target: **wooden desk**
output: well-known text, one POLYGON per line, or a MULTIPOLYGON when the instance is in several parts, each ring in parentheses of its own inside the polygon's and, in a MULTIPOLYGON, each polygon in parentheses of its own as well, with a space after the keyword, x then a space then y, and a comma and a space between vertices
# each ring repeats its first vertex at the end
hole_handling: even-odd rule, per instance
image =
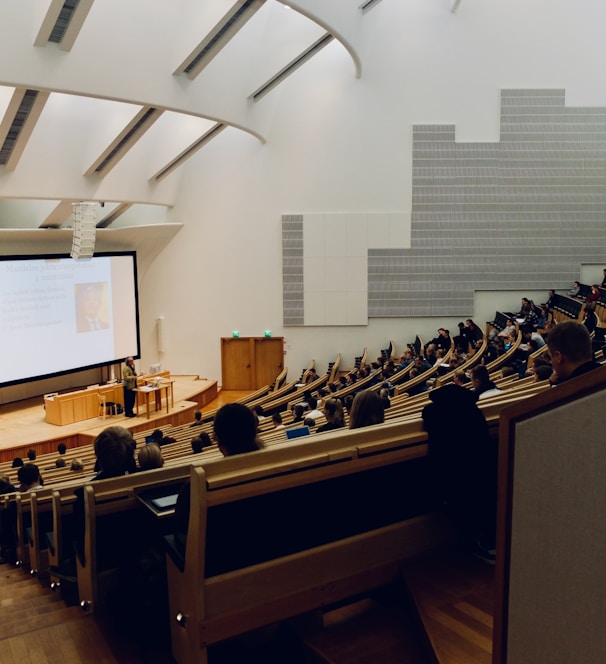
POLYGON ((152 386, 151 385, 137 388, 136 387, 137 399, 135 404, 137 416, 139 412, 139 394, 144 395, 146 407, 147 420, 150 418, 150 394, 153 394, 156 401, 156 410, 159 410, 159 405, 161 408, 162 391, 165 390, 166 408, 166 412, 169 413, 169 394, 170 396, 170 406, 174 407, 174 397, 172 388, 174 381, 166 379, 156 385, 152 386))
MULTIPOLYGON (((139 388, 145 387, 155 380, 171 380, 170 371, 166 370, 153 374, 145 374, 137 376, 136 381, 136 387, 139 388)), ((136 404, 140 406, 144 405, 146 402, 146 398, 143 392, 136 394, 136 404)), ((158 411, 161 408, 157 408, 158 411)))
POLYGON ((53 397, 45 397, 44 401, 45 407, 45 418, 46 422, 57 425, 69 424, 94 418, 99 415, 99 395, 104 394, 108 402, 123 404, 123 389, 121 383, 112 385, 100 386, 57 395, 53 397))

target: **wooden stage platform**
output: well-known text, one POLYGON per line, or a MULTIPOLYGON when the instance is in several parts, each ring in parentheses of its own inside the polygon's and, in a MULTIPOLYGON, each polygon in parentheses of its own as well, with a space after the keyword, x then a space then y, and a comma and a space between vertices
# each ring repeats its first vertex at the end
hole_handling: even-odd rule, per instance
POLYGON ((44 400, 43 396, 0 406, 0 461, 8 461, 17 456, 25 457, 30 448, 36 449, 37 455, 55 451, 59 442, 65 442, 68 448, 90 444, 96 435, 106 427, 114 424, 126 427, 134 433, 167 424, 175 426, 193 421, 195 409, 202 409, 217 398, 218 388, 217 381, 201 379, 197 376, 173 376, 174 407, 156 412, 152 411, 148 420, 143 406, 139 411, 139 415, 134 418, 127 418, 123 415, 108 417, 104 420, 100 417, 62 426, 50 424, 45 421, 44 400))

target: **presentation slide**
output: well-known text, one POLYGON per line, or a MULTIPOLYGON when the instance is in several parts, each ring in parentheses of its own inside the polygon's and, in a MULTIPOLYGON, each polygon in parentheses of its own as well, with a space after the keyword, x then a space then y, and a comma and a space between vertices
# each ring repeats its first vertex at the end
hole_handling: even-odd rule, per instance
POLYGON ((0 386, 112 363, 139 354, 138 309, 135 253, 101 254, 89 259, 75 260, 69 257, 0 257, 0 386))

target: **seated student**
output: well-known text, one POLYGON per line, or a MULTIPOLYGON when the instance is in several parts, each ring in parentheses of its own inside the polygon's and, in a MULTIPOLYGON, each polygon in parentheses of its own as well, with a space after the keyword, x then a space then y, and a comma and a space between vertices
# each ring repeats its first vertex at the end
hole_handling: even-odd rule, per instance
POLYGON ((554 326, 548 337, 547 343, 553 370, 551 383, 557 385, 600 367, 598 363, 593 360, 593 354, 591 337, 587 329, 583 324, 576 321, 564 321, 554 326))
MULTIPOLYGON (((257 422, 255 414, 245 405, 237 403, 223 405, 217 412, 214 419, 213 426, 215 439, 222 454, 227 457, 259 450, 263 448, 263 443, 257 438, 257 422)), ((188 527, 190 507, 190 486, 188 481, 179 492, 175 509, 175 540, 178 548, 184 553, 188 527)))
POLYGON ((326 401, 324 413, 326 419, 326 423, 317 428, 317 433, 333 430, 344 426, 344 419, 343 406, 341 400, 336 398, 332 398, 326 401))
POLYGON ((522 331, 522 341, 520 345, 520 350, 526 350, 532 352, 541 348, 545 346, 545 341, 541 335, 534 330, 525 327, 522 331))
POLYGON ((293 423, 303 422, 305 411, 305 407, 301 404, 296 404, 292 410, 294 416, 293 423))
POLYGON ((578 281, 574 281, 572 287, 568 292, 569 297, 578 297, 580 292, 580 284, 578 281))
POLYGON ((18 468, 23 466, 24 464, 23 459, 20 457, 15 457, 12 462, 11 468, 18 468))
POLYGON ((490 379, 486 366, 482 365, 477 365, 471 369, 471 380, 474 391, 478 399, 482 399, 502 393, 490 379))
POLYGON ((391 407, 391 403, 389 395, 389 389, 384 387, 382 389, 381 387, 379 394, 383 402, 384 408, 385 411, 391 407))
MULTIPOLYGON (((105 429, 95 438, 94 447, 97 474, 90 481, 97 481, 129 474, 133 468, 133 437, 128 429, 115 425, 105 429)), ((115 546, 115 541, 130 541, 133 526, 122 513, 109 521, 103 521, 97 524, 98 560, 98 569, 119 566, 127 554, 126 547, 115 546)), ((73 505, 73 542, 75 550, 81 562, 85 564, 84 551, 85 511, 83 487, 78 487, 74 492, 76 499, 73 505)), ((75 561, 69 561, 60 568, 52 568, 53 575, 72 581, 75 574, 75 561)))
POLYGON ((142 471, 164 467, 164 461, 161 449, 159 445, 155 443, 149 443, 140 449, 138 456, 139 469, 142 471))
POLYGON ((67 448, 65 443, 59 443, 57 447, 57 451, 60 456, 61 454, 61 456, 66 454, 67 448))
POLYGON ((462 387, 466 385, 470 382, 470 378, 467 375, 463 370, 458 370, 454 373, 453 380, 454 384, 462 387))
POLYGON ((555 300, 556 291, 553 289, 549 289, 547 295, 548 295, 547 300, 544 304, 543 306, 548 310, 549 310, 553 309, 555 300))
POLYGON ((203 424, 202 417, 202 413, 199 409, 194 412, 194 422, 190 424, 190 428, 191 427, 199 426, 203 424))
POLYGON ((505 327, 497 334, 498 337, 509 338, 510 334, 515 332, 516 328, 513 319, 507 318, 505 327))
POLYGON ((10 483, 10 478, 6 475, 2 474, 0 477, 0 495, 17 491, 18 489, 10 483))
POLYGON ((192 438, 191 445, 193 454, 197 454, 202 452, 204 448, 212 445, 211 439, 208 433, 202 431, 198 436, 192 438))
POLYGON ((306 418, 310 418, 315 421, 317 419, 323 417, 324 413, 317 408, 317 399, 311 395, 308 399, 308 403, 309 411, 305 415, 306 418))
POLYGON ((430 404, 423 408, 422 415, 424 426, 428 434, 429 460, 432 468, 433 484, 436 498, 459 523, 472 548, 473 553, 489 564, 495 564, 495 556, 497 456, 497 447, 490 435, 487 423, 483 414, 476 404, 477 395, 466 388, 455 385, 446 385, 430 392, 430 404))
POLYGON ((420 356, 414 357, 414 366, 418 373, 423 373, 431 369, 431 365, 420 356))
POLYGON ((593 311, 595 308, 596 304, 600 298, 601 295, 598 284, 593 284, 591 287, 591 292, 587 297, 585 303, 586 309, 593 311))
POLYGON ((438 328, 438 336, 433 339, 426 345, 426 350, 429 345, 434 345, 436 349, 441 349, 447 352, 450 348, 452 343, 449 330, 442 328, 438 328))
POLYGON ((83 461, 79 458, 74 458, 71 463, 70 470, 76 472, 85 470, 84 469, 84 465, 83 461))
POLYGON ((478 327, 472 319, 467 319, 466 321, 465 334, 469 341, 472 345, 475 341, 482 339, 484 335, 482 330, 478 327))
POLYGON ((18 490, 22 492, 39 490, 43 488, 43 483, 38 466, 33 463, 26 463, 21 467, 20 467, 17 474, 17 478, 19 482, 18 490))
POLYGON ((317 373, 315 369, 316 368, 310 368, 305 378, 305 385, 309 384, 313 382, 317 379, 317 373))
POLYGON ((274 427, 274 429, 283 429, 285 428, 283 422, 281 414, 277 412, 272 415, 272 420, 274 427))
POLYGON ((27 453, 27 458, 28 456, 29 461, 33 462, 36 458, 37 454, 35 450, 34 449, 30 449, 27 453))
POLYGON ((542 329, 548 321, 549 315, 549 311, 546 305, 545 305, 540 308, 540 312, 537 318, 537 328, 542 329))
POLYGON ((364 390, 357 393, 352 403, 350 414, 349 428, 354 429, 379 424, 384 422, 384 404, 382 398, 374 391, 364 390))
MULTIPOLYGON (((14 564, 16 560, 16 543, 17 539, 16 528, 16 510, 14 504, 11 504, 8 509, 0 510, 0 562, 6 562, 14 564)), ((10 483, 9 477, 5 475, 0 475, 0 494, 5 494, 15 492, 19 489, 10 483)))
POLYGON ((231 456, 261 449, 264 445, 257 439, 257 430, 255 414, 248 408, 240 403, 225 404, 217 411, 213 424, 214 435, 220 450, 224 456, 231 456))
POLYGON ((153 438, 153 442, 157 443, 160 447, 164 445, 174 443, 175 439, 168 436, 164 436, 162 430, 157 429, 152 432, 151 437, 153 438))
POLYGON ((253 410, 256 415, 259 422, 265 419, 266 417, 265 412, 262 405, 259 404, 255 406, 253 410))
MULTIPOLYGON (((405 392, 410 396, 415 396, 424 392, 428 390, 427 380, 413 385, 409 387, 406 387, 405 392)), ((408 381, 412 382, 419 374, 417 367, 413 367, 410 371, 408 378, 408 381)))
POLYGON ((425 350, 425 354, 424 358, 426 362, 432 366, 434 366, 436 362, 437 358, 437 353, 439 352, 443 353, 444 352, 442 348, 437 348, 435 344, 431 343, 427 345, 425 350))
POLYGON ((534 376, 535 382, 540 382, 545 380, 549 380, 551 376, 553 371, 551 366, 546 364, 542 364, 532 367, 532 373, 534 376))

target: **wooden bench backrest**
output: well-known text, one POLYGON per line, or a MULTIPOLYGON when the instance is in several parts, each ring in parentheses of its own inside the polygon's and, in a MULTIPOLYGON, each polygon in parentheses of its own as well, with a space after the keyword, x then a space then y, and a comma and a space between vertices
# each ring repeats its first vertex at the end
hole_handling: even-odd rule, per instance
POLYGON ((341 598, 361 588, 371 587, 396 571, 399 560, 441 538, 418 512, 425 504, 419 463, 426 463, 426 432, 407 433, 405 424, 387 424, 343 433, 339 436, 319 435, 313 444, 300 444, 296 455, 292 456, 292 449, 297 443, 280 446, 191 468, 190 513, 183 573, 169 561, 169 591, 173 609, 182 603, 186 619, 184 631, 176 626, 172 649, 178 662, 197 661, 204 646, 276 618, 288 616, 324 601, 324 597, 341 598))

